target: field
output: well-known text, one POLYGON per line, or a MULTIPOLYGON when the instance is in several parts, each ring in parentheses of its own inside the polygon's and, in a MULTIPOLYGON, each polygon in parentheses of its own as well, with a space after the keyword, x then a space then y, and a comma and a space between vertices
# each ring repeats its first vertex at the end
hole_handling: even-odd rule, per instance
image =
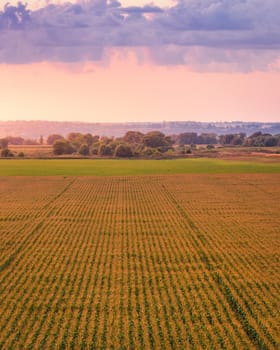
MULTIPOLYGON (((269 171, 277 174, 217 174, 217 163, 178 163, 177 167, 193 172, 195 167, 208 174, 125 176, 66 176, 72 173, 71 163, 50 161, 40 170, 27 160, 17 161, 1 161, 1 174, 27 173, 60 174, 64 176, 0 177, 0 193, 1 197, 0 224, 0 349, 220 349, 280 349, 279 293, 280 289, 280 182, 279 165, 272 164, 269 171)), ((228 172, 261 171, 261 165, 243 162, 244 168, 237 164, 230 169, 223 163, 228 172)), ((100 163, 81 161, 79 170, 82 175, 92 174, 100 163)), ((104 170, 112 175, 120 173, 118 160, 115 166, 104 170)), ((124 168, 134 171, 128 160, 124 168)), ((155 163, 159 164, 169 170, 170 163, 155 163)), ((134 163, 138 173, 143 165, 134 163)))
POLYGON ((109 159, 18 159, 0 159, 0 176, 51 176, 55 175, 70 176, 109 176, 145 175, 160 174, 184 174, 188 173, 213 174, 226 173, 230 174, 237 173, 280 173, 280 159, 268 161, 253 158, 249 160, 227 160, 203 158, 193 159, 151 160, 131 160, 109 159))
POLYGON ((36 158, 42 158, 53 157, 53 147, 49 145, 9 145, 9 148, 14 154, 17 157, 19 153, 23 152, 25 157, 36 158))

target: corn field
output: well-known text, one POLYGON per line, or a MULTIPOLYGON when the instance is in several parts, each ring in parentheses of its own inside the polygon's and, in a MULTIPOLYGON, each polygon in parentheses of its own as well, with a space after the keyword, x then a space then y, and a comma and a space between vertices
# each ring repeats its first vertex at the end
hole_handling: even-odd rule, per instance
POLYGON ((280 175, 179 175, 100 177, 0 177, 0 349, 223 349, 280 349, 280 175))

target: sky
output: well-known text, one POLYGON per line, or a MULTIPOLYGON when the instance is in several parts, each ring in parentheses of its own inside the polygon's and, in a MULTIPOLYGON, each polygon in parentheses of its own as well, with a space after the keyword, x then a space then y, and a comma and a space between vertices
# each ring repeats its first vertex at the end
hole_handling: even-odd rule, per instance
POLYGON ((181 120, 208 121, 268 121, 280 122, 280 24, 279 20, 280 0, 184 0, 173 1, 107 0, 53 1, 35 0, 22 3, 11 1, 5 6, 6 1, 0 0, 0 120, 40 120, 106 122, 181 120))

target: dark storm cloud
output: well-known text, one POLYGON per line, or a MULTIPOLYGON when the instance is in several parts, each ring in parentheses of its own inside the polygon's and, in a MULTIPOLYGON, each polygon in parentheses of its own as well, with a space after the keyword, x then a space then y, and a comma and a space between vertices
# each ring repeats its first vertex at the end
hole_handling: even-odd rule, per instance
POLYGON ((256 0, 182 0, 170 8, 162 8, 152 5, 123 7, 119 1, 93 0, 89 1, 78 1, 74 4, 68 3, 58 5, 51 4, 37 10, 31 11, 21 3, 16 6, 6 5, 0 13, 0 63, 26 63, 42 61, 53 61, 74 62, 86 60, 101 61, 105 49, 121 47, 129 47, 137 52, 137 48, 144 47, 149 48, 150 56, 156 63, 175 65, 180 64, 193 65, 194 57, 201 63, 206 65, 215 61, 225 63, 240 59, 240 65, 246 66, 240 57, 242 53, 248 52, 249 61, 255 62, 251 54, 258 52, 254 66, 265 68, 279 57, 280 43, 280 23, 279 19, 280 5, 279 0, 268 0, 264 1, 256 0), (203 51, 207 52, 208 59, 203 56, 203 51))

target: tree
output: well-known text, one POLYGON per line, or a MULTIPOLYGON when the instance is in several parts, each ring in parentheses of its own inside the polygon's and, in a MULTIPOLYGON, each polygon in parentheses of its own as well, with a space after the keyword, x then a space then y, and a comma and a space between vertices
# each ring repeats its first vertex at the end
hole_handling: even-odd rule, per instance
POLYGON ((81 146, 79 150, 79 154, 83 155, 84 156, 88 156, 89 154, 89 146, 88 144, 85 144, 81 145, 81 146))
POLYGON ((181 146, 189 144, 189 145, 194 144, 198 143, 197 142, 198 137, 197 133, 191 132, 186 132, 178 135, 177 138, 176 142, 181 146))
POLYGON ((233 139, 231 143, 233 145, 238 146, 236 145, 241 145, 243 144, 246 137, 246 134, 244 133, 238 133, 240 134, 235 134, 233 139))
POLYGON ((68 134, 67 139, 76 150, 78 150, 81 146, 82 144, 87 143, 85 139, 83 134, 75 132, 71 132, 73 133, 68 134))
POLYGON ((70 154, 74 153, 75 151, 75 150, 69 141, 65 140, 56 140, 54 144, 53 145, 53 151, 55 155, 70 154))
POLYGON ((49 135, 47 139, 47 144, 49 145, 53 145, 56 140, 62 140, 65 138, 62 135, 58 134, 51 134, 53 135, 49 135))
POLYGON ((271 147, 279 145, 279 137, 275 136, 273 136, 270 134, 264 134, 261 132, 256 132, 247 138, 244 142, 244 146, 251 147, 271 147))
POLYGON ((88 133, 86 134, 83 135, 84 144, 85 142, 88 146, 92 146, 93 144, 94 143, 98 141, 99 140, 99 136, 98 135, 94 135, 94 137, 92 134, 88 133))
POLYGON ((269 137, 265 137, 264 144, 267 147, 273 147, 278 145, 279 139, 277 137, 273 136, 267 136, 269 137))
POLYGON ((128 144, 120 144, 116 147, 115 152, 115 156, 118 157, 131 157, 133 156, 133 152, 131 146, 128 144))
POLYGON ((198 143, 201 144, 217 144, 217 135, 214 133, 202 133, 198 138, 198 143))
POLYGON ((103 156, 112 156, 114 151, 114 150, 110 144, 102 143, 99 146, 98 151, 98 155, 103 156))
POLYGON ((141 144, 143 142, 144 134, 140 132, 136 131, 129 131, 124 135, 123 140, 127 143, 135 145, 141 144))
POLYGON ((235 146, 238 145, 242 145, 244 142, 246 135, 245 133, 239 133, 237 134, 229 134, 221 135, 219 138, 221 144, 224 145, 231 145, 235 146))
POLYGON ((53 145, 53 151, 55 155, 60 155, 64 154, 65 150, 65 145, 67 141, 65 140, 56 140, 53 145))
POLYGON ((91 144, 97 143, 98 142, 100 138, 99 135, 95 135, 91 136, 93 137, 93 143, 91 144))
POLYGON ((83 138, 83 140, 84 144, 88 144, 86 145, 91 146, 93 143, 93 136, 89 133, 85 134, 84 134, 82 138, 83 138))
POLYGON ((72 132, 67 135, 67 140, 71 142, 75 142, 78 139, 80 139, 84 136, 81 133, 77 132, 72 132))
POLYGON ((172 145, 173 143, 170 137, 166 136, 162 133, 158 131, 153 131, 146 134, 143 139, 143 142, 146 147, 156 148, 160 151, 162 152, 166 152, 167 150, 172 148, 172 145))
POLYGON ((4 157, 13 157, 14 155, 11 151, 11 150, 7 148, 3 148, 1 152, 1 156, 4 157))
POLYGON ((165 135, 162 133, 158 131, 153 131, 146 134, 143 139, 143 142, 146 147, 156 148, 158 147, 165 146, 166 144, 165 139, 165 135))
POLYGON ((92 145, 90 150, 92 155, 98 155, 98 152, 100 144, 99 142, 94 142, 93 145, 92 145))

